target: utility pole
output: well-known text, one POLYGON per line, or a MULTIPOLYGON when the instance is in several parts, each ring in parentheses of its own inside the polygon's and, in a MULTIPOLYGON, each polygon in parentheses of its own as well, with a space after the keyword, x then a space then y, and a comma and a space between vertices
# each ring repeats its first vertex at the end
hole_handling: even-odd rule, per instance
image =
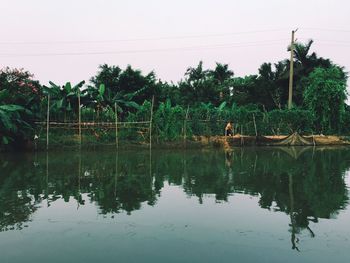
POLYGON ((292 36, 290 50, 290 71, 289 84, 289 88, 288 105, 288 109, 291 109, 292 107, 293 86, 294 66, 294 46, 295 42, 294 37, 295 39, 295 33, 298 29, 292 31, 292 36))

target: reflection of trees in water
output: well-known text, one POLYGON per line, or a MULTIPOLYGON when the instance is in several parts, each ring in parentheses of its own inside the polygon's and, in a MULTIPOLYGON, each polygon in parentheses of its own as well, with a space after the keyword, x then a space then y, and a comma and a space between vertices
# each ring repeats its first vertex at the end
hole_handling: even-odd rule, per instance
POLYGON ((21 228, 24 222, 30 221, 31 214, 36 211, 39 204, 45 205, 44 199, 49 207, 57 199, 63 199, 66 203, 72 198, 76 201, 78 207, 88 201, 96 203, 102 214, 113 213, 124 211, 128 213, 141 207, 141 203, 147 201, 150 206, 156 202, 156 193, 152 188, 149 172, 147 155, 126 155, 119 160, 119 171, 116 177, 116 161, 115 154, 106 154, 98 155, 91 152, 86 154, 65 154, 61 153, 49 154, 48 168, 46 164, 46 154, 38 157, 31 156, 18 160, 15 156, 8 157, 6 161, 0 161, 2 172, 0 178, 0 230, 6 230, 14 228, 21 228), (83 194, 87 194, 89 200, 83 200, 83 194))
POLYGON ((343 149, 332 150, 312 149, 308 150, 304 148, 296 149, 260 148, 262 149, 236 149, 231 152, 157 152, 152 153, 152 164, 148 153, 123 152, 117 155, 113 152, 97 153, 92 152, 71 154, 61 153, 49 154, 47 161, 45 153, 37 157, 27 156, 20 160, 13 158, 1 159, 2 175, 0 179, 0 229, 21 228, 25 222, 29 221, 31 215, 44 200, 49 205, 59 198, 68 201, 72 198, 76 200, 78 207, 86 202, 94 202, 99 208, 102 214, 125 212, 129 213, 140 208, 144 202, 154 206, 166 180, 169 184, 182 186, 187 195, 198 196, 199 202, 203 202, 203 195, 214 194, 217 201, 227 201, 229 196, 235 192, 239 192, 259 196, 259 205, 263 208, 284 212, 291 217, 290 229, 292 237, 293 248, 297 248, 297 234, 307 228, 311 236, 315 234, 309 226, 309 222, 317 222, 319 218, 330 218, 346 205, 348 197, 343 175, 349 166, 350 151, 343 149))
POLYGON ((268 154, 259 154, 258 163, 255 173, 246 165, 253 162, 252 156, 246 155, 244 161, 239 163, 234 167, 235 175, 235 185, 238 185, 242 191, 252 194, 260 194, 260 199, 259 203, 261 207, 284 212, 290 215, 291 220, 290 227, 293 249, 298 249, 296 235, 300 233, 303 229, 307 229, 312 237, 316 235, 309 226, 309 222, 318 222, 318 218, 330 218, 336 215, 340 209, 345 208, 348 200, 348 196, 346 186, 344 182, 344 175, 349 166, 348 160, 350 153, 348 150, 332 150, 312 149, 299 155, 290 154, 284 150, 282 152, 277 149, 272 154, 273 158, 268 154), (246 175, 240 176, 239 171, 248 170, 246 175))
POLYGON ((35 212, 41 200, 40 195, 33 188, 26 185, 27 180, 33 180, 31 170, 26 166, 19 166, 15 169, 11 164, 11 160, 7 160, 5 161, 0 161, 1 172, 0 179, 0 231, 4 231, 12 229, 21 229, 25 226, 25 222, 30 221, 31 214, 35 212), (33 195, 37 195, 37 198, 33 199, 33 195), (10 181, 7 175, 10 174, 10 181))
POLYGON ((215 194, 216 200, 219 201, 227 201, 228 196, 233 190, 233 185, 229 174, 226 170, 224 163, 223 156, 221 152, 215 152, 211 154, 199 155, 189 155, 186 161, 188 164, 184 173, 185 174, 184 179, 183 187, 186 193, 190 195, 196 195, 199 199, 201 204, 203 200, 203 195, 208 194, 215 194))

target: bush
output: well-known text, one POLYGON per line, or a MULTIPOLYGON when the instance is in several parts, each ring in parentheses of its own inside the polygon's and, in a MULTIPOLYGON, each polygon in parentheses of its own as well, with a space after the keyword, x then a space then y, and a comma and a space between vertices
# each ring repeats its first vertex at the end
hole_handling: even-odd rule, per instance
POLYGON ((273 110, 268 113, 268 120, 267 125, 269 126, 270 130, 273 134, 290 134, 295 132, 302 133, 309 133, 313 132, 313 127, 314 117, 311 111, 294 108, 290 110, 287 109, 283 110, 273 110))

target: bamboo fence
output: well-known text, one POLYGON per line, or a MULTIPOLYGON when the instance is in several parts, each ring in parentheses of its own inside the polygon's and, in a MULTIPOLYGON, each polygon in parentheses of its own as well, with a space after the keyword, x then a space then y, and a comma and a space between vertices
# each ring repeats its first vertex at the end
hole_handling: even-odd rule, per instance
POLYGON ((114 106, 115 112, 115 122, 97 122, 93 121, 83 122, 81 118, 81 108, 80 93, 78 93, 78 122, 68 122, 50 121, 50 95, 48 95, 47 100, 47 112, 46 121, 38 121, 34 124, 41 126, 46 126, 46 149, 49 150, 50 134, 50 129, 78 130, 78 137, 80 147, 82 142, 82 130, 85 130, 95 128, 100 128, 115 129, 115 144, 117 148, 119 144, 118 129, 125 128, 134 128, 138 129, 149 130, 149 143, 150 149, 152 146, 152 124, 153 118, 154 100, 154 96, 152 99, 152 103, 150 115, 150 120, 148 121, 123 122, 119 122, 118 119, 117 102, 114 106))

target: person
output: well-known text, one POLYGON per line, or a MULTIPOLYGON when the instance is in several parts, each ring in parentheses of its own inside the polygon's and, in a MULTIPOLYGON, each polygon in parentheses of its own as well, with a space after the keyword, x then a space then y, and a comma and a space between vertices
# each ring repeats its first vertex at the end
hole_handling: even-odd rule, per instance
POLYGON ((226 126, 225 129, 225 136, 233 136, 233 124, 232 126, 231 121, 229 121, 226 126))

